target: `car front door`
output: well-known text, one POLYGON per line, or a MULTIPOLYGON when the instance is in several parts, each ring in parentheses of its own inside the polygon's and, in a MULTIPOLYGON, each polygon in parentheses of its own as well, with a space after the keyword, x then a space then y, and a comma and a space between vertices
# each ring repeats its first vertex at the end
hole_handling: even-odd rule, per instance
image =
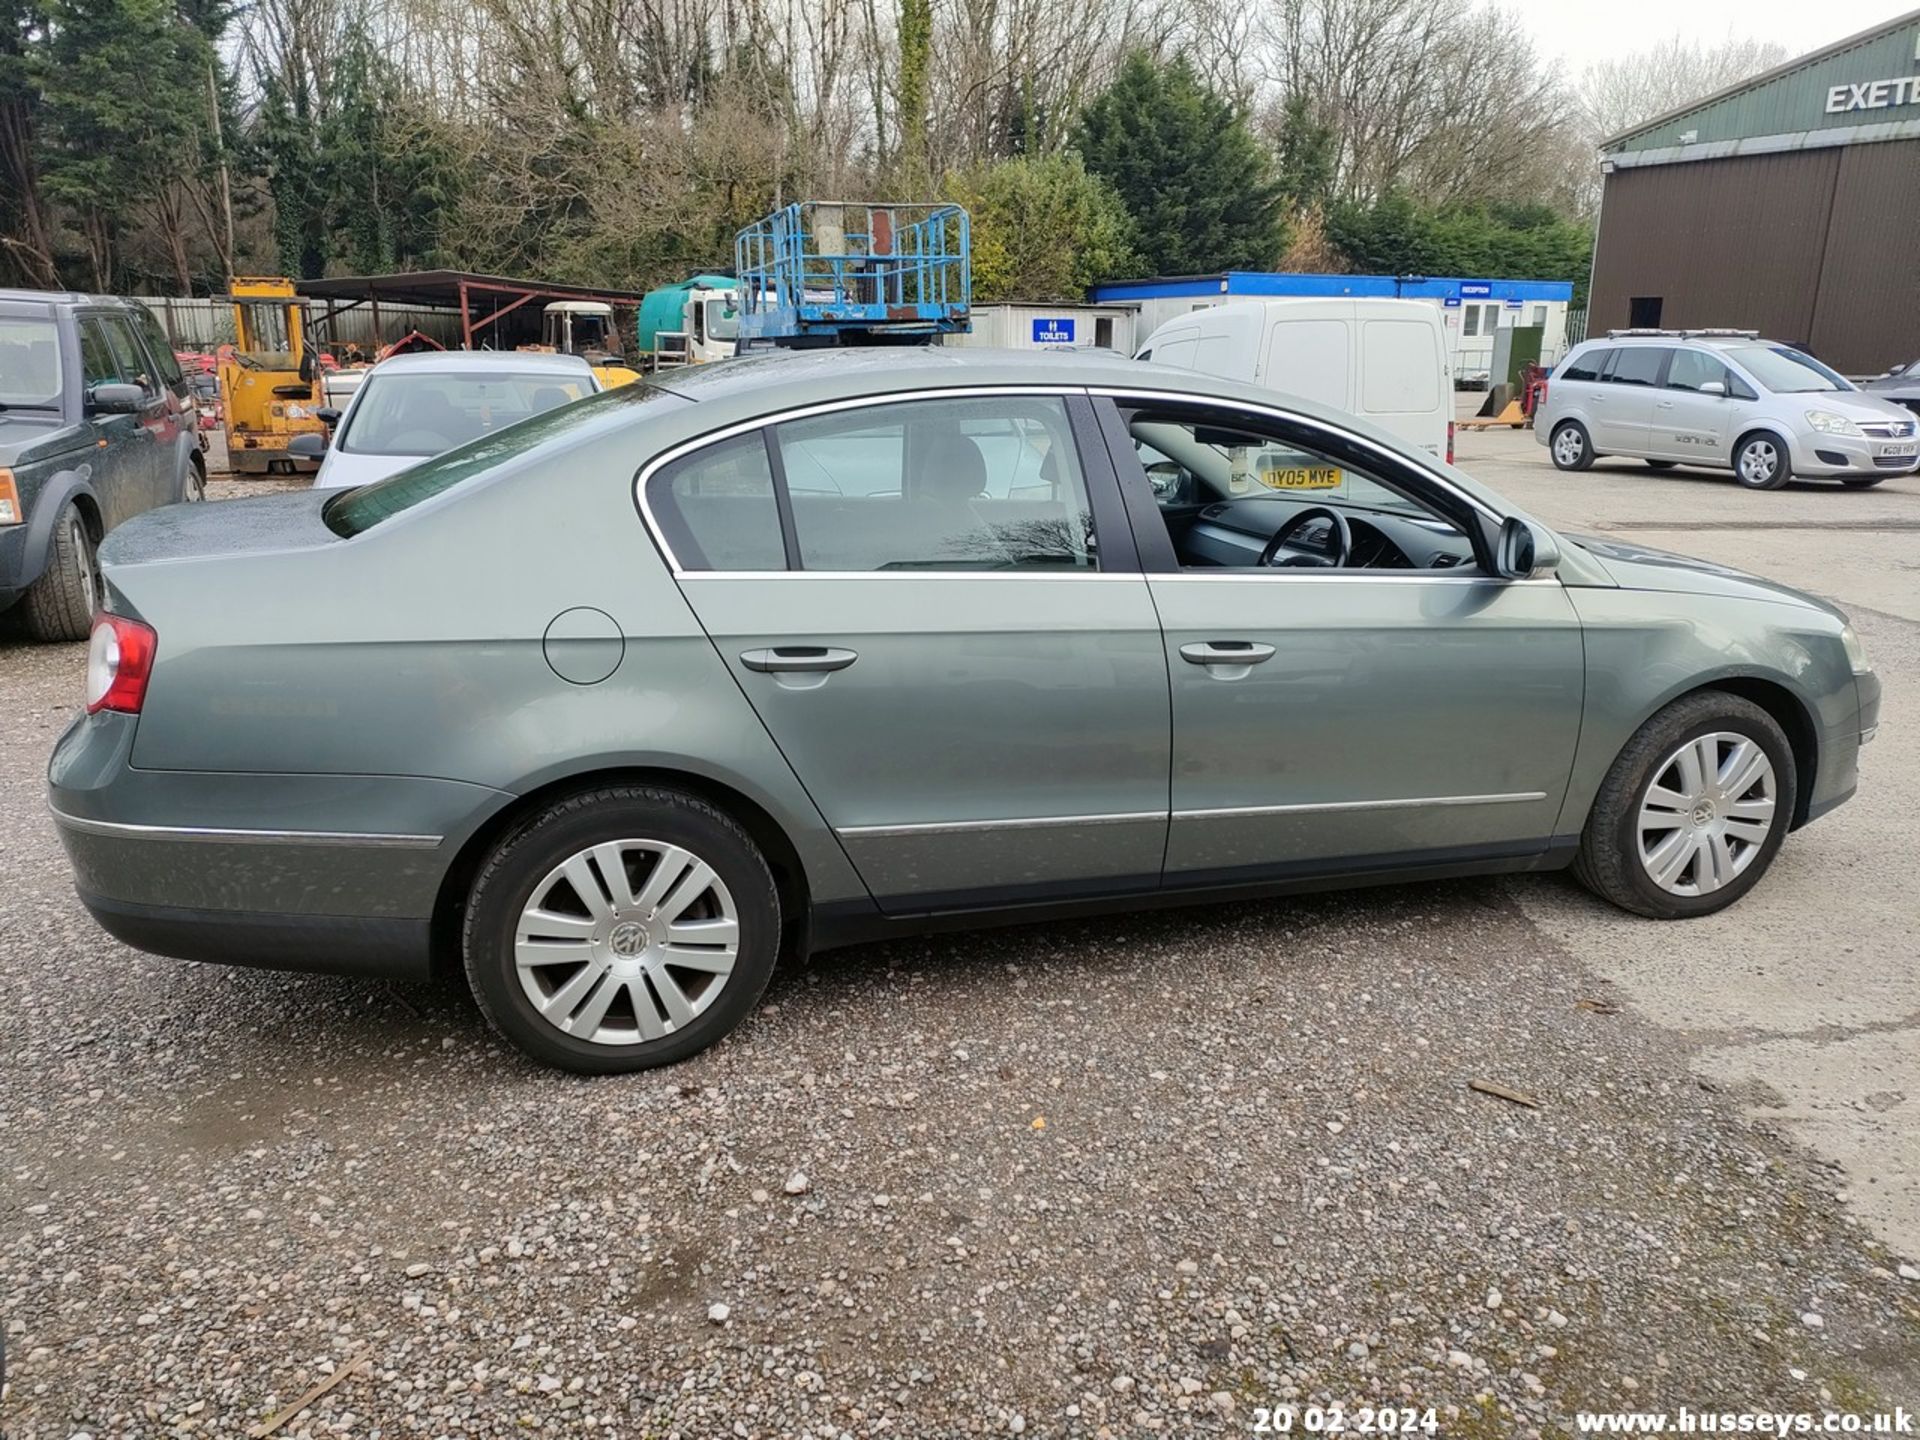
POLYGON ((115 469, 130 513, 138 513, 176 500, 178 420, 170 412, 161 379, 125 314, 105 311, 93 317, 113 353, 119 382, 140 387, 144 399, 122 438, 117 432, 113 444, 123 448, 115 469))
POLYGON ((649 517, 699 621, 883 909, 892 913, 1148 889, 1158 883, 1167 832, 1168 684, 1159 627, 1086 397, 1067 393, 998 393, 835 404, 705 442, 654 465, 643 481, 649 517))
POLYGON ((1648 452, 1656 457, 1679 461, 1724 464, 1729 460, 1738 382, 1725 365, 1716 358, 1699 350, 1677 349, 1672 353, 1663 386, 1655 397, 1648 439, 1648 452))
POLYGON ((138 414, 95 409, 90 397, 96 386, 134 382, 122 378, 122 365, 97 314, 85 314, 75 317, 80 340, 86 416, 96 438, 90 463, 89 480, 101 509, 104 528, 108 530, 148 507, 141 489, 141 471, 130 462, 138 446, 145 443, 138 414))
POLYGON ((1324 871, 1472 863, 1537 856, 1553 842, 1578 734, 1585 687, 1580 625, 1562 586, 1554 579, 1497 580, 1481 565, 1478 504, 1412 462, 1326 423, 1257 409, 1206 410, 1117 394, 1108 432, 1163 631, 1172 689, 1173 755, 1166 881, 1170 886, 1256 881, 1324 871), (1196 473, 1217 499, 1180 538, 1160 520, 1151 485, 1131 457, 1143 439, 1196 473), (1354 540, 1342 566, 1333 561, 1334 515, 1345 520, 1354 540), (1255 564, 1263 549, 1279 539, 1278 565, 1255 564))
POLYGON ((1642 345, 1620 345, 1613 350, 1592 393, 1591 410, 1594 420, 1592 439, 1597 452, 1638 456, 1646 453, 1656 391, 1661 383, 1669 351, 1667 347, 1642 345))

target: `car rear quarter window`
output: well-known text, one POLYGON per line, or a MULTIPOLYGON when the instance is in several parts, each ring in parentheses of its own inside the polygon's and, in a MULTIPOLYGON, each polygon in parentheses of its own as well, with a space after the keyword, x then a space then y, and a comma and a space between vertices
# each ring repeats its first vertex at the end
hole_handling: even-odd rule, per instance
POLYGON ((647 504, 680 568, 698 571, 778 571, 788 567, 772 469, 763 432, 758 430, 704 447, 661 468, 647 481, 647 504))
POLYGON ((1064 403, 1053 396, 1009 396, 902 402, 860 408, 781 423, 772 432, 789 497, 799 560, 806 570, 836 572, 959 570, 1096 570, 1089 502, 1064 403))
POLYGON ((1554 374, 1553 379, 1558 380, 1593 382, 1598 379, 1600 367, 1607 353, 1603 350, 1595 349, 1568 357, 1559 371, 1554 374))

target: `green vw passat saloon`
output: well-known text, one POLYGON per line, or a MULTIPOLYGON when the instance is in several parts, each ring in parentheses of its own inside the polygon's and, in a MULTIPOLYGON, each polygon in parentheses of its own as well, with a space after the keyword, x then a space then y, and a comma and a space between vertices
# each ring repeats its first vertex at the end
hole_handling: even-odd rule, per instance
POLYGON ((1715 565, 1551 532, 1458 472, 1347 417, 1242 384, 1090 355, 885 349, 753 356, 613 391, 535 418, 371 486, 160 510, 116 529, 101 552, 108 605, 93 627, 85 713, 55 747, 49 799, 85 904, 116 937, 163 955, 399 977, 458 964, 491 1021, 539 1060, 581 1071, 625 1071, 691 1056, 741 1023, 780 955, 929 927, 1133 904, 1229 900, 1315 886, 1571 867, 1598 894, 1644 916, 1693 917, 1727 906, 1759 881, 1788 832, 1849 798, 1880 690, 1843 615, 1816 599, 1715 565))

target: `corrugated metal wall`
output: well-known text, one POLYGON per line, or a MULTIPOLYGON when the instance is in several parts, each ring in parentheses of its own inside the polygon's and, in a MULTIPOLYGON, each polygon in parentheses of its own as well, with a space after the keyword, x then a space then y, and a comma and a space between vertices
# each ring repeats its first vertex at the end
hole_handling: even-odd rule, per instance
POLYGON ((1590 307, 1590 334, 1628 325, 1632 297, 1662 296, 1661 324, 1668 328, 1725 326, 1756 329, 1770 338, 1810 344, 1821 358, 1850 374, 1875 373, 1920 351, 1920 140, 1890 142, 1618 170, 1606 179, 1590 307))
MULTIPOLYGON (((352 341, 366 347, 398 339, 414 328, 449 345, 458 345, 461 334, 458 311, 383 305, 380 314, 380 340, 376 342, 371 309, 363 304, 354 310, 336 313, 318 338, 322 346, 333 347, 352 341)), ((176 349, 211 349, 235 339, 231 304, 205 298, 136 297, 153 312, 176 349)), ((310 322, 318 322, 325 313, 324 303, 313 303, 309 310, 310 322)))

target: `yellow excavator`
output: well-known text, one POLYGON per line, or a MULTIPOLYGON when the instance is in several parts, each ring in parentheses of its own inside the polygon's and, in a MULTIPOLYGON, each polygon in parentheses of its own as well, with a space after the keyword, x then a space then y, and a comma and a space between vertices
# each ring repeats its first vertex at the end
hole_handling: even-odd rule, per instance
POLYGON ((296 468, 311 469, 315 462, 289 454, 289 443, 297 434, 326 434, 327 424, 315 413, 322 405, 318 353, 307 344, 304 307, 290 278, 249 276, 234 278, 232 293, 219 297, 233 305, 235 344, 221 349, 218 368, 229 468, 236 474, 292 473, 296 468))

